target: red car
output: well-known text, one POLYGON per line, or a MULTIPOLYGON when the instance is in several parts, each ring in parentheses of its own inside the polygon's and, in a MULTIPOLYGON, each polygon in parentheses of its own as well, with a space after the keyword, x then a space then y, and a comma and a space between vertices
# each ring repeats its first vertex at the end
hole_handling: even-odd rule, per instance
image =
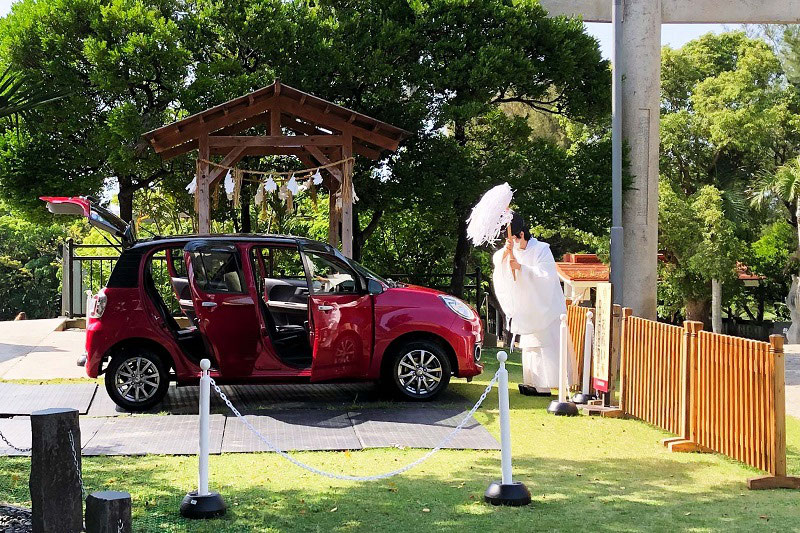
POLYGON ((122 243, 122 252, 105 287, 94 298, 87 313, 86 372, 92 378, 105 373, 106 390, 117 405, 129 410, 146 410, 163 400, 171 380, 179 385, 196 383, 200 375, 199 360, 208 357, 212 362, 211 376, 219 383, 323 382, 377 380, 404 399, 431 400, 446 388, 452 376, 469 378, 481 373, 482 326, 475 310, 460 300, 435 290, 387 281, 323 243, 299 237, 274 235, 222 235, 166 237, 137 241, 130 226, 89 197, 43 197, 51 212, 86 216, 91 224, 115 235, 122 243), (179 309, 188 319, 181 328, 171 309, 179 309), (166 262, 166 269, 153 268, 166 262))

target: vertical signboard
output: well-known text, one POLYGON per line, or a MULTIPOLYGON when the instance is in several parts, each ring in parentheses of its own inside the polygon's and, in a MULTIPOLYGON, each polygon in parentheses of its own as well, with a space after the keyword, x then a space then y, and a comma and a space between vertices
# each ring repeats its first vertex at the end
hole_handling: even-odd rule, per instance
POLYGON ((599 283, 596 289, 595 332, 593 359, 592 385, 594 389, 603 392, 609 392, 611 347, 612 309, 612 289, 610 283, 599 283))

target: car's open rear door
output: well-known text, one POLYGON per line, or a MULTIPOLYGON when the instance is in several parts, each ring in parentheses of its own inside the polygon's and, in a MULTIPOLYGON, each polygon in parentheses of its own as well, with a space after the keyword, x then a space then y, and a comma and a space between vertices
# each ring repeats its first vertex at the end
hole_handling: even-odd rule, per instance
POLYGON ((49 197, 45 196, 39 198, 47 203, 47 208, 51 213, 84 216, 92 226, 110 234, 121 241, 123 248, 131 246, 136 240, 133 225, 126 222, 112 212, 100 205, 98 200, 91 197, 49 197))

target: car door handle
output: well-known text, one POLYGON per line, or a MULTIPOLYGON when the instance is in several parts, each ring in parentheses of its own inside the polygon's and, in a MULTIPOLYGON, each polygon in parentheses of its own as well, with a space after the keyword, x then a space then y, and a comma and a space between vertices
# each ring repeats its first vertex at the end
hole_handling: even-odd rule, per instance
POLYGON ((319 305, 318 308, 318 310, 323 311, 332 311, 334 308, 334 306, 328 305, 319 305))
POLYGON ((217 306, 217 303, 210 301, 203 301, 201 304, 202 307, 209 308, 213 308, 217 306))

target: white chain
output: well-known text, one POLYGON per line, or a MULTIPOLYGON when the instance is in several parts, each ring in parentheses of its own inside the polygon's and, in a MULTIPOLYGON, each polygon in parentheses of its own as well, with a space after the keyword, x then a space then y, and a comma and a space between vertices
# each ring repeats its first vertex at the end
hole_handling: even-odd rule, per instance
POLYGON ((216 392, 229 408, 244 424, 252 432, 272 451, 277 453, 292 463, 313 473, 329 478, 350 481, 372 481, 384 479, 403 473, 422 463, 449 443, 475 413, 499 378, 499 370, 497 371, 476 403, 463 419, 437 446, 413 462, 403 467, 393 471, 381 474, 368 476, 356 476, 325 472, 315 467, 299 461, 286 452, 278 448, 263 435, 236 409, 212 378, 210 380, 216 392))
POLYGON ((86 494, 82 478, 82 475, 80 467, 78 463, 76 446, 73 435, 71 430, 69 430, 69 437, 74 464, 76 471, 82 495, 85 500, 86 494))
POLYGON ((32 448, 20 448, 14 445, 5 437, 1 431, 0 432, 0 439, 7 445, 13 449, 19 452, 24 453, 30 452, 32 448))

